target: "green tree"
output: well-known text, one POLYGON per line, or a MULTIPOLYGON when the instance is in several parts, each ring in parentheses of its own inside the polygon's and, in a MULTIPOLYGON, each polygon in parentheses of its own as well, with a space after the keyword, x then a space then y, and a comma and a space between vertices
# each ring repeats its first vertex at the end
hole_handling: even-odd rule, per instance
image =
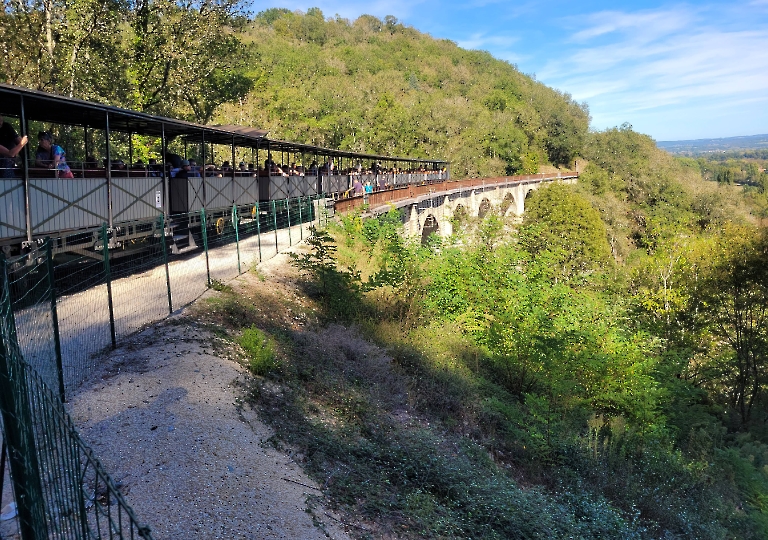
POLYGON ((750 422, 755 406, 765 393, 768 380, 768 263, 768 231, 756 231, 743 227, 730 227, 722 238, 717 249, 712 255, 712 265, 701 291, 707 310, 704 315, 711 327, 711 331, 726 343, 730 350, 719 357, 722 380, 730 405, 737 411, 743 423, 750 422))
POLYGON ((546 253, 556 270, 554 275, 567 278, 593 272, 608 262, 610 256, 606 228, 598 213, 583 196, 579 195, 573 187, 562 184, 553 184, 532 192, 526 203, 526 210, 521 231, 521 244, 536 257, 546 253))

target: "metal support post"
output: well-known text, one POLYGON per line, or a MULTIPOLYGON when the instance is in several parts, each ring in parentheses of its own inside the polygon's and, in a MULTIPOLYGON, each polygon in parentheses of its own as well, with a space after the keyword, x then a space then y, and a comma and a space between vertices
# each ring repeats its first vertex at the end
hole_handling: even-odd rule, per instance
POLYGON ((290 202, 288 198, 286 198, 285 201, 286 209, 287 213, 288 227, 289 242, 289 246, 292 246, 291 231, 290 211, 289 202, 290 202))
POLYGON ((206 263, 207 279, 207 283, 210 288, 211 284, 209 261, 208 246, 207 223, 206 214, 205 208, 201 208, 201 219, 203 242, 206 263))
POLYGON ((110 329, 112 348, 116 350, 116 336, 112 289, 111 282, 111 273, 109 255, 109 241, 107 224, 103 223, 101 231, 102 245, 102 252, 104 260, 104 269, 107 288, 110 323, 110 329))
POLYGON ((303 240, 303 228, 302 209, 302 205, 301 196, 299 196, 299 206, 298 204, 300 223, 300 240, 303 240))
POLYGON ((241 268, 241 261, 239 245, 239 218, 238 214, 237 205, 233 205, 232 210, 232 221, 235 232, 236 244, 238 271, 239 276, 242 273, 241 268))
POLYGON ((110 135, 109 114, 108 111, 105 115, 105 133, 106 155, 107 160, 106 165, 107 194, 108 202, 108 214, 109 226, 111 230, 113 225, 112 184, 112 171, 111 158, 110 135))
POLYGON ((61 348, 59 326, 58 322, 54 267, 52 259, 52 239, 46 238, 46 247, 47 269, 51 299, 51 308, 54 344, 56 364, 59 382, 59 396, 62 402, 66 402, 65 395, 65 389, 61 348))
POLYGON ((257 239, 258 243, 259 257, 259 261, 262 262, 262 249, 261 245, 260 226, 260 214, 259 203, 260 202, 256 201, 256 207, 255 205, 256 213, 257 239))
POLYGON ((279 251, 278 250, 278 238, 277 225, 276 204, 274 199, 271 201, 272 205, 272 209, 274 225, 275 235, 275 239, 276 255, 279 251))
POLYGON ((167 296, 168 300, 169 314, 173 313, 172 297, 171 290, 168 258, 166 237, 165 232, 165 223, 164 218, 161 214, 160 218, 161 222, 161 241, 163 257, 165 269, 167 289, 167 296))
MULTIPOLYGON (((32 239, 31 207, 30 196, 29 162, 31 158, 31 153, 29 150, 30 144, 27 144, 22 150, 22 172, 25 207, 25 214, 26 236, 27 241, 31 243, 32 239)), ((21 124, 20 128, 23 134, 29 135, 29 128, 26 117, 24 101, 24 97, 20 95, 21 115, 20 120, 21 124)))

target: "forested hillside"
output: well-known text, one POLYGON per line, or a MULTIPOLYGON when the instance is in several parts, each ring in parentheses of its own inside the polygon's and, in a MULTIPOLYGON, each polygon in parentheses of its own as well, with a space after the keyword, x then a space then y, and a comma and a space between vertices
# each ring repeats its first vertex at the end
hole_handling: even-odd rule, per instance
POLYGON ((451 161, 455 175, 488 175, 537 171, 541 164, 569 165, 579 152, 589 124, 586 107, 518 72, 515 67, 484 52, 463 50, 450 41, 434 39, 389 17, 384 21, 365 15, 352 22, 342 19, 325 21, 317 9, 303 15, 271 9, 258 15, 246 32, 256 70, 250 73, 258 81, 246 107, 225 107, 230 116, 245 110, 246 121, 269 128, 277 137, 354 150, 423 157, 437 157, 451 161))

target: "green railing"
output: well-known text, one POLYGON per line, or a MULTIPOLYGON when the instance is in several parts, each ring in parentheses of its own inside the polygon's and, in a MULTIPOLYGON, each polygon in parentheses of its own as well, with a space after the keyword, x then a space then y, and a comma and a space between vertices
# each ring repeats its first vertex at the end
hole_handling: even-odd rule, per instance
POLYGON ((213 280, 226 281, 243 273, 253 264, 269 258, 304 238, 306 225, 323 226, 328 220, 323 197, 305 197, 241 206, 214 212, 202 211, 133 223, 51 239, 27 254, 0 262, 0 407, 4 448, 0 461, 0 496, 9 472, 17 511, 17 528, 23 540, 50 538, 97 539, 152 538, 148 528, 142 527, 106 472, 79 436, 63 405, 65 398, 94 371, 103 352, 116 346, 123 338, 191 303, 205 292, 213 280))

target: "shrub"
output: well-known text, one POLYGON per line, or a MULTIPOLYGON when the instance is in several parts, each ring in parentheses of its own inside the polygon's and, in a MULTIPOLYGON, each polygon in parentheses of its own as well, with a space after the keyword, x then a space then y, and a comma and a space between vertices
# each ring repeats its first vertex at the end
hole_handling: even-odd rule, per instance
POLYGON ((249 358, 248 366, 250 371, 255 375, 264 376, 274 371, 278 368, 278 362, 275 353, 274 341, 263 332, 253 326, 243 331, 242 335, 238 340, 238 344, 245 350, 249 358))

